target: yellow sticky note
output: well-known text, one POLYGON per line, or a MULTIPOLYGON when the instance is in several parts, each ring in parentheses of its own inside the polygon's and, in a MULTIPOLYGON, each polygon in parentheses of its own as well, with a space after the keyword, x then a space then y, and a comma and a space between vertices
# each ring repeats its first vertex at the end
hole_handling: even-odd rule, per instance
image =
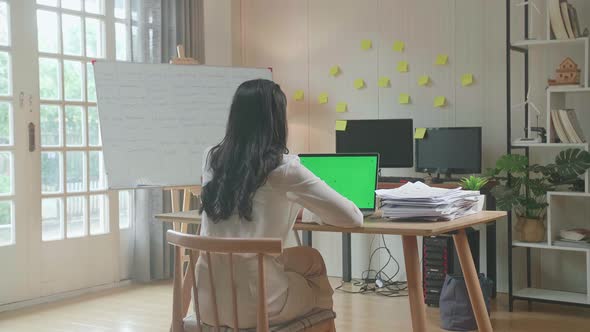
POLYGON ((368 39, 366 39, 361 41, 361 49, 364 50, 368 50, 372 48, 372 41, 368 39))
POLYGON ((405 48, 405 43, 402 41, 396 40, 393 45, 393 50, 397 52, 403 52, 405 48))
POLYGON ((403 93, 401 93, 398 98, 399 105, 400 104, 409 104, 410 100, 410 98, 409 94, 403 93))
POLYGON ((378 82, 378 86, 382 88, 384 88, 389 87, 390 83, 390 78, 388 77, 380 77, 378 82))
POLYGON ((347 103, 343 102, 339 102, 336 106, 336 112, 341 113, 347 112, 347 103))
POLYGON ((422 75, 424 76, 420 76, 418 80, 418 85, 421 86, 425 86, 429 84, 430 80, 429 76, 427 75, 422 75))
POLYGON ((472 84, 473 84, 473 74, 469 73, 465 73, 467 74, 462 75, 462 86, 468 86, 472 84))
POLYGON ((448 55, 444 54, 438 54, 436 60, 435 64, 438 65, 446 65, 448 61, 448 55))
POLYGON ((434 106, 437 107, 441 107, 445 106, 446 102, 446 98, 443 96, 436 96, 434 100, 434 106))
POLYGON ((416 128, 414 138, 417 139, 423 139, 425 136, 426 132, 426 128, 416 128))
POLYGON ((330 67, 330 75, 335 77, 339 75, 341 71, 339 66, 337 65, 330 67))
POLYGON ((365 87, 365 81, 362 79, 356 79, 354 82, 354 87, 357 89, 361 89, 365 87))
POLYGON ((347 120, 336 120, 336 124, 335 127, 336 131, 346 131, 347 124, 347 120))
POLYGON ((304 98, 304 91, 302 90, 296 90, 293 97, 295 101, 302 101, 304 98))
POLYGON ((401 73, 409 72, 408 71, 408 62, 406 61, 399 61, 397 64, 397 70, 401 73))
POLYGON ((321 93, 318 97, 318 103, 320 104, 324 104, 328 103, 328 94, 326 93, 321 93))

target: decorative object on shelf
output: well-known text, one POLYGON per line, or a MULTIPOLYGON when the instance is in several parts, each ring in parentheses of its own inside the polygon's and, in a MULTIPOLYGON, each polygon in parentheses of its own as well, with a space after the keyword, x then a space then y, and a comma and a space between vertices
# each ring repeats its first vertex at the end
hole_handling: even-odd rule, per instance
POLYGON ((488 179, 487 177, 480 177, 472 175, 471 176, 462 178, 460 182, 462 188, 468 190, 473 190, 478 191, 487 184, 489 180, 488 179))
POLYGON ((531 87, 529 86, 526 97, 525 101, 521 103, 510 106, 513 109, 522 107, 524 109, 528 112, 531 107, 536 113, 537 126, 531 126, 530 119, 532 118, 529 113, 528 119, 530 120, 525 129, 525 138, 519 138, 514 141, 515 144, 532 143, 541 143, 546 142, 546 138, 544 134, 541 130, 535 130, 532 128, 539 128, 539 118, 541 114, 540 110, 537 107, 531 100, 531 87), (538 133, 536 137, 532 136, 533 131, 538 133))
MULTIPOLYGON (((530 10, 532 7, 537 14, 537 15, 541 16, 541 13, 539 9, 535 3, 531 0, 528 0, 523 2, 515 5, 518 7, 522 7, 527 6, 526 10, 530 10)), ((534 23, 535 19, 534 18, 535 14, 529 14, 529 32, 535 32, 534 27, 534 23)), ((529 34, 529 39, 543 39, 541 38, 534 38, 536 37, 531 38, 529 34)), ((534 11, 530 11, 531 13, 534 11)))
POLYGON ((579 248, 590 249, 590 229, 578 228, 572 229, 564 229, 560 230, 560 238, 553 242, 553 245, 557 246, 566 247, 579 248))
POLYGON ((560 64, 556 71, 556 75, 555 79, 549 79, 547 83, 551 86, 560 85, 580 85, 580 69, 578 69, 578 65, 569 57, 566 57, 560 64))
POLYGON ((544 240, 545 228, 543 224, 548 204, 546 197, 548 191, 583 191, 584 183, 580 176, 590 169, 590 152, 579 149, 568 149, 560 152, 553 163, 546 165, 534 164, 530 165, 527 157, 523 155, 511 154, 505 155, 498 159, 495 168, 487 171, 491 179, 498 184, 490 191, 497 201, 497 210, 514 210, 519 219, 515 228, 518 241, 537 242, 544 240), (542 231, 543 237, 538 234, 542 231), (510 173, 510 180, 507 178, 510 173))

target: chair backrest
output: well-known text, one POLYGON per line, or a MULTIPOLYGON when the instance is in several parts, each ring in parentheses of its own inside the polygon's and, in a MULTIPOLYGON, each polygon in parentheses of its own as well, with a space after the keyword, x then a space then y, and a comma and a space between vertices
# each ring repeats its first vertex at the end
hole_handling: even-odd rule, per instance
MULTIPOLYGON (((233 254, 256 254, 258 261, 258 295, 257 318, 257 332, 268 332, 269 328, 264 271, 264 255, 280 254, 282 250, 282 241, 278 239, 252 239, 230 238, 216 238, 193 235, 167 230, 167 242, 175 247, 174 272, 173 315, 172 332, 183 331, 182 302, 182 262, 181 258, 182 250, 189 249, 188 273, 195 275, 195 268, 197 257, 203 252, 208 265, 211 293, 211 305, 213 305, 215 329, 218 332, 220 327, 213 272, 213 268, 210 253, 227 254, 230 272, 233 312, 233 323, 237 332, 239 324, 238 319, 237 292, 235 283, 233 254)), ((194 308, 197 321, 197 330, 201 332, 199 304, 197 294, 196 279, 192 277, 193 285, 194 308)))

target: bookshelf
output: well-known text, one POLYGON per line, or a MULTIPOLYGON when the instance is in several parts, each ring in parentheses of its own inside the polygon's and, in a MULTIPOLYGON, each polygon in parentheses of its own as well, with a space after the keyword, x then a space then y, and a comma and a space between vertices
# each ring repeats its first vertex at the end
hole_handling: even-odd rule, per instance
MULTIPOLYGON (((545 10, 545 39, 526 39, 529 35, 529 10, 525 7, 522 11, 524 27, 524 39, 511 42, 511 13, 512 5, 510 0, 506 0, 507 29, 506 36, 507 49, 506 53, 507 67, 507 153, 514 153, 518 150, 528 156, 536 153, 546 155, 562 149, 575 148, 589 151, 589 143, 555 143, 556 133, 551 130, 551 109, 567 109, 572 99, 580 98, 590 98, 589 72, 590 56, 590 39, 586 37, 560 40, 551 39, 549 10, 545 10), (531 57, 540 52, 550 54, 556 50, 583 53, 583 62, 578 64, 581 71, 579 86, 551 86, 546 89, 546 108, 540 111, 546 120, 544 125, 547 130, 547 143, 531 143, 515 142, 511 136, 512 122, 512 90, 512 62, 511 57, 514 53, 522 55, 524 59, 524 82, 525 100, 529 85, 529 70, 539 71, 539 68, 529 68, 531 57)), ((525 300, 531 302, 547 302, 573 305, 590 306, 590 249, 557 245, 553 242, 558 238, 560 229, 579 227, 590 228, 590 173, 585 172, 585 192, 551 192, 547 194, 548 207, 546 221, 546 240, 536 243, 523 242, 513 240, 513 215, 509 212, 508 225, 509 246, 508 251, 509 310, 513 311, 514 300, 525 300), (543 257, 550 255, 565 259, 572 259, 576 262, 585 261, 585 289, 569 289, 567 281, 555 286, 554 275, 544 278, 543 271, 540 267, 534 271, 531 265, 531 254, 533 250, 540 251, 543 257), (526 266, 526 286, 515 289, 513 277, 513 266, 526 266), (518 260, 513 254, 513 250, 525 250, 526 256, 518 260), (535 276, 533 286, 533 273, 542 273, 535 276)), ((525 105, 524 122, 529 130, 525 136, 530 137, 531 119, 527 105, 525 105)), ((554 71, 545 72, 541 69, 543 73, 534 77, 548 77, 553 75, 554 71)), ((586 109, 576 108, 577 113, 590 113, 590 106, 586 109)), ((584 127, 584 137, 590 137, 590 130, 584 127)), ((545 9, 549 8, 549 0, 538 0, 545 1, 545 9)), ((564 271, 559 270, 558 274, 565 278, 564 271)), ((586 120, 590 114, 583 114, 586 120)), ((575 1, 568 1, 575 5, 575 1)))

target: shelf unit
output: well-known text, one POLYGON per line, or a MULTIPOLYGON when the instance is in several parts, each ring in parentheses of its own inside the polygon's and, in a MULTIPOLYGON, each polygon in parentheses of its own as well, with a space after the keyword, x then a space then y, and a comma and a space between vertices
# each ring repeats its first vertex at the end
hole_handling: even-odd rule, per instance
MULTIPOLYGON (((547 151, 544 149, 559 149, 576 148, 589 151, 589 143, 553 143, 555 135, 551 130, 551 109, 566 108, 566 97, 570 94, 586 94, 590 95, 589 76, 590 53, 590 39, 586 37, 563 40, 551 40, 548 14, 546 14, 546 40, 530 40, 526 39, 529 35, 529 14, 526 5, 523 10, 524 26, 524 40, 511 42, 511 0, 506 0, 507 27, 506 32, 507 90, 507 137, 506 152, 510 154, 515 150, 522 149, 527 157, 535 151, 547 151), (524 82, 525 100, 529 87, 529 53, 538 50, 549 52, 557 48, 577 49, 584 48, 584 62, 582 68, 580 86, 551 86, 546 89, 546 113, 547 143, 531 143, 515 142, 511 136, 512 126, 511 97, 511 55, 515 52, 524 56, 524 82)), ((585 173, 585 192, 553 192, 546 194, 549 206, 547 213, 547 239, 539 243, 529 243, 512 240, 512 214, 508 213, 508 225, 509 253, 508 257, 509 301, 509 310, 513 311, 514 300, 526 300, 530 302, 545 302, 584 306, 590 306, 590 248, 581 248, 560 246, 553 243, 559 231, 568 221, 557 207, 552 208, 552 203, 573 200, 588 200, 586 204, 590 207, 590 172, 585 173), (531 250, 550 250, 566 252, 572 252, 585 255, 586 273, 586 292, 582 293, 553 290, 532 287, 531 268, 531 250), (513 250, 523 247, 526 252, 526 287, 514 291, 513 282, 513 250)), ((531 137, 531 125, 528 104, 525 103, 524 122, 528 129, 525 133, 525 137, 531 137)))

